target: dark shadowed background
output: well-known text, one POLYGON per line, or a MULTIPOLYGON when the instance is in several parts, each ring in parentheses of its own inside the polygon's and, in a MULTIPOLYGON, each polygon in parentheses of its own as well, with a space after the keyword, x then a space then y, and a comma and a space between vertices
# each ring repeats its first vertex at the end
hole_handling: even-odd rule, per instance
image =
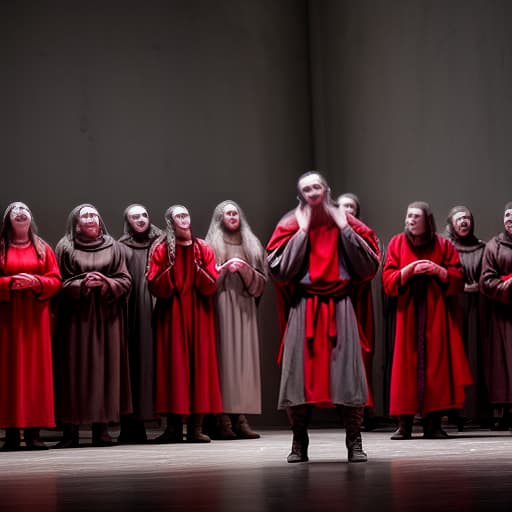
MULTIPOLYGON (((265 244, 281 214, 295 206, 295 185, 298 174, 316 167, 328 176, 334 196, 349 190, 361 197, 363 218, 386 241, 402 228, 406 205, 417 198, 431 203, 440 230, 452 205, 465 203, 475 214, 477 235, 486 239, 502 229, 503 205, 512 198, 512 152, 509 141, 512 125, 512 3, 505 0, 353 0, 174 0, 61 2, 4 0, 0 14, 0 209, 15 199, 29 203, 44 238, 54 245, 63 234, 68 211, 83 201, 96 205, 114 237, 121 234, 123 209, 134 201, 148 206, 154 223, 162 225, 163 211, 174 202, 186 205, 191 211, 195 235, 204 236, 215 204, 230 197, 242 206, 255 232, 265 244)), ((276 410, 279 373, 275 359, 279 343, 273 289, 269 284, 261 305, 264 412, 251 423, 270 426, 287 423, 283 413, 276 410)))

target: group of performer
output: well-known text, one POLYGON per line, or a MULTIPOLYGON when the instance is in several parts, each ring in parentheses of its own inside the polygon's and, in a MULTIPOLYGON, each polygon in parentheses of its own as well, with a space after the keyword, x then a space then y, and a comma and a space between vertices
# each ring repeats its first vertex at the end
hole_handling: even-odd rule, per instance
POLYGON ((229 199, 216 206, 205 241, 192 235, 190 211, 182 205, 171 206, 166 212, 163 231, 151 224, 147 208, 133 204, 124 211, 124 234, 117 242, 109 234, 96 207, 87 203, 75 207, 69 217, 66 233, 54 250, 39 237, 28 205, 14 202, 5 209, 0 234, 0 428, 5 429, 4 450, 18 450, 22 439, 30 449, 46 449, 39 435, 40 428, 58 426, 64 434, 54 448, 79 447, 79 425, 91 424, 93 446, 112 446, 108 423, 120 423, 119 443, 142 443, 148 441, 144 422, 164 415, 166 427, 153 443, 199 442, 260 437, 250 427, 246 414, 261 414, 261 386, 257 305, 270 274, 277 289, 281 346, 278 359, 282 370, 277 407, 287 412, 293 434, 288 463, 308 461, 308 428, 313 406, 337 409, 345 428, 348 462, 366 462, 361 433, 365 411, 373 406, 372 359, 375 335, 375 282, 379 282, 389 302, 385 316, 393 330, 388 414, 398 420, 392 440, 412 439, 414 418, 421 416, 424 438, 445 439, 442 416, 481 419, 491 410, 491 427, 507 429, 511 426, 512 381, 512 202, 504 206, 504 231, 485 244, 474 235, 474 219, 468 208, 459 205, 449 212, 445 235, 438 234, 431 208, 423 201, 407 206, 404 230, 392 238, 385 251, 374 231, 360 220, 360 203, 354 194, 344 194, 334 201, 325 178, 315 170, 302 175, 297 182, 298 206, 280 219, 265 249, 254 235, 239 205, 229 199))

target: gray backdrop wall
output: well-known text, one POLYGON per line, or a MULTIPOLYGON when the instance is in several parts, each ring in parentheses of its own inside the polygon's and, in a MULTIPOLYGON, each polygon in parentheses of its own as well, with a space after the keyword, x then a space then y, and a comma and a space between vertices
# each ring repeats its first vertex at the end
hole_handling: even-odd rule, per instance
MULTIPOLYGON (((329 177, 334 194, 349 190, 361 196, 364 219, 386 240, 401 228, 407 203, 418 198, 431 202, 440 228, 451 205, 464 202, 474 210, 479 236, 487 238, 502 228, 502 205, 511 198, 509 135, 512 121, 512 34, 512 4, 506 1, 472 0, 463 1, 207 0, 64 2, 10 0, 4 3, 0 23, 0 162, 3 180, 0 189, 0 207, 19 199, 31 205, 43 237, 54 244, 63 233, 67 213, 80 201, 96 204, 113 235, 120 235, 123 208, 133 201, 146 204, 158 225, 167 206, 179 202, 190 207, 196 235, 204 236, 215 204, 229 197, 241 204, 255 231, 265 243, 279 217, 295 205, 295 181, 299 173, 316 166, 329 177)), ((269 285, 261 305, 264 414, 253 423, 263 425, 285 424, 284 415, 275 411, 279 373, 275 363, 278 343, 273 290, 269 285)))

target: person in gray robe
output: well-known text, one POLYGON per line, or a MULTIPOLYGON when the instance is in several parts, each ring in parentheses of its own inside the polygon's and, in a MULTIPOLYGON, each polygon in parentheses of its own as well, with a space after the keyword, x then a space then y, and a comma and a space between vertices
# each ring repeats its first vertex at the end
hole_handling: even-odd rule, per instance
POLYGON ((219 373, 224 413, 217 416, 217 424, 212 433, 213 438, 228 440, 240 438, 245 439, 257 438, 261 436, 250 428, 246 414, 261 414, 261 390, 259 334, 257 305, 259 299, 263 293, 267 277, 265 253, 261 244, 252 231, 241 209, 235 202, 228 200, 222 202, 215 208, 206 239, 214 250, 217 264, 220 274, 217 281, 216 304, 217 326, 217 348, 219 360, 219 373))
POLYGON ((133 414, 121 416, 121 426, 118 442, 122 444, 138 444, 147 442, 147 436, 144 421, 156 419, 154 404, 154 345, 152 323, 152 318, 155 300, 150 293, 146 276, 149 250, 152 244, 161 234, 161 230, 150 222, 149 213, 145 206, 138 204, 131 204, 124 210, 124 219, 123 234, 119 240, 125 252, 127 268, 132 278, 132 286, 128 303, 128 316, 127 333, 133 409, 133 414))
POLYGON ((351 287, 374 277, 379 265, 379 252, 376 234, 330 198, 330 190, 324 177, 315 170, 301 176, 298 181, 299 205, 280 220, 267 246, 269 268, 278 290, 282 331, 282 368, 278 408, 287 410, 293 433, 291 452, 286 460, 291 463, 307 461, 309 439, 307 430, 312 407, 337 407, 342 413, 346 431, 346 444, 349 462, 367 462, 367 456, 362 447, 361 428, 364 407, 368 397, 367 382, 361 349, 357 320, 350 297, 351 287))

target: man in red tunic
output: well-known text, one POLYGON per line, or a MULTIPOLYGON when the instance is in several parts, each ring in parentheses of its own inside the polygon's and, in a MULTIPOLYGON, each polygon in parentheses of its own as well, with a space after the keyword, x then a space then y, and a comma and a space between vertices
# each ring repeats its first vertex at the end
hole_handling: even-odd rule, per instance
POLYGON ((360 344, 357 321, 350 297, 352 285, 372 278, 380 262, 374 232, 331 200, 329 188, 323 176, 317 172, 309 172, 300 177, 298 182, 299 206, 284 216, 278 224, 267 246, 270 270, 280 293, 282 326, 286 325, 281 347, 282 369, 278 408, 287 410, 293 433, 292 449, 287 459, 290 463, 308 461, 307 449, 309 442, 307 428, 313 406, 337 407, 343 410, 349 462, 364 462, 368 459, 362 448, 361 427, 363 408, 368 398, 366 378, 360 344))
POLYGON ((405 220, 405 232, 394 236, 389 243, 383 274, 383 286, 386 294, 397 297, 396 326, 390 397, 390 414, 399 418, 399 428, 390 439, 398 440, 411 439, 414 415, 418 412, 424 417, 424 437, 437 439, 448 437, 441 427, 442 414, 447 410, 462 408, 464 401, 464 386, 473 383, 463 346, 459 324, 457 320, 457 296, 464 288, 464 275, 457 251, 451 242, 436 234, 435 222, 428 203, 414 202, 409 205, 405 220))
POLYGON ((223 409, 220 391, 216 350, 213 296, 216 290, 217 273, 213 250, 205 241, 192 236, 190 214, 184 206, 176 205, 170 207, 165 213, 166 230, 163 236, 155 242, 151 252, 147 278, 150 291, 157 299, 155 310, 156 356, 156 412, 167 416, 167 427, 164 433, 153 441, 160 443, 182 442, 182 423, 184 415, 188 417, 187 440, 191 442, 209 442, 210 438, 202 433, 202 420, 205 413, 221 413, 223 409))

